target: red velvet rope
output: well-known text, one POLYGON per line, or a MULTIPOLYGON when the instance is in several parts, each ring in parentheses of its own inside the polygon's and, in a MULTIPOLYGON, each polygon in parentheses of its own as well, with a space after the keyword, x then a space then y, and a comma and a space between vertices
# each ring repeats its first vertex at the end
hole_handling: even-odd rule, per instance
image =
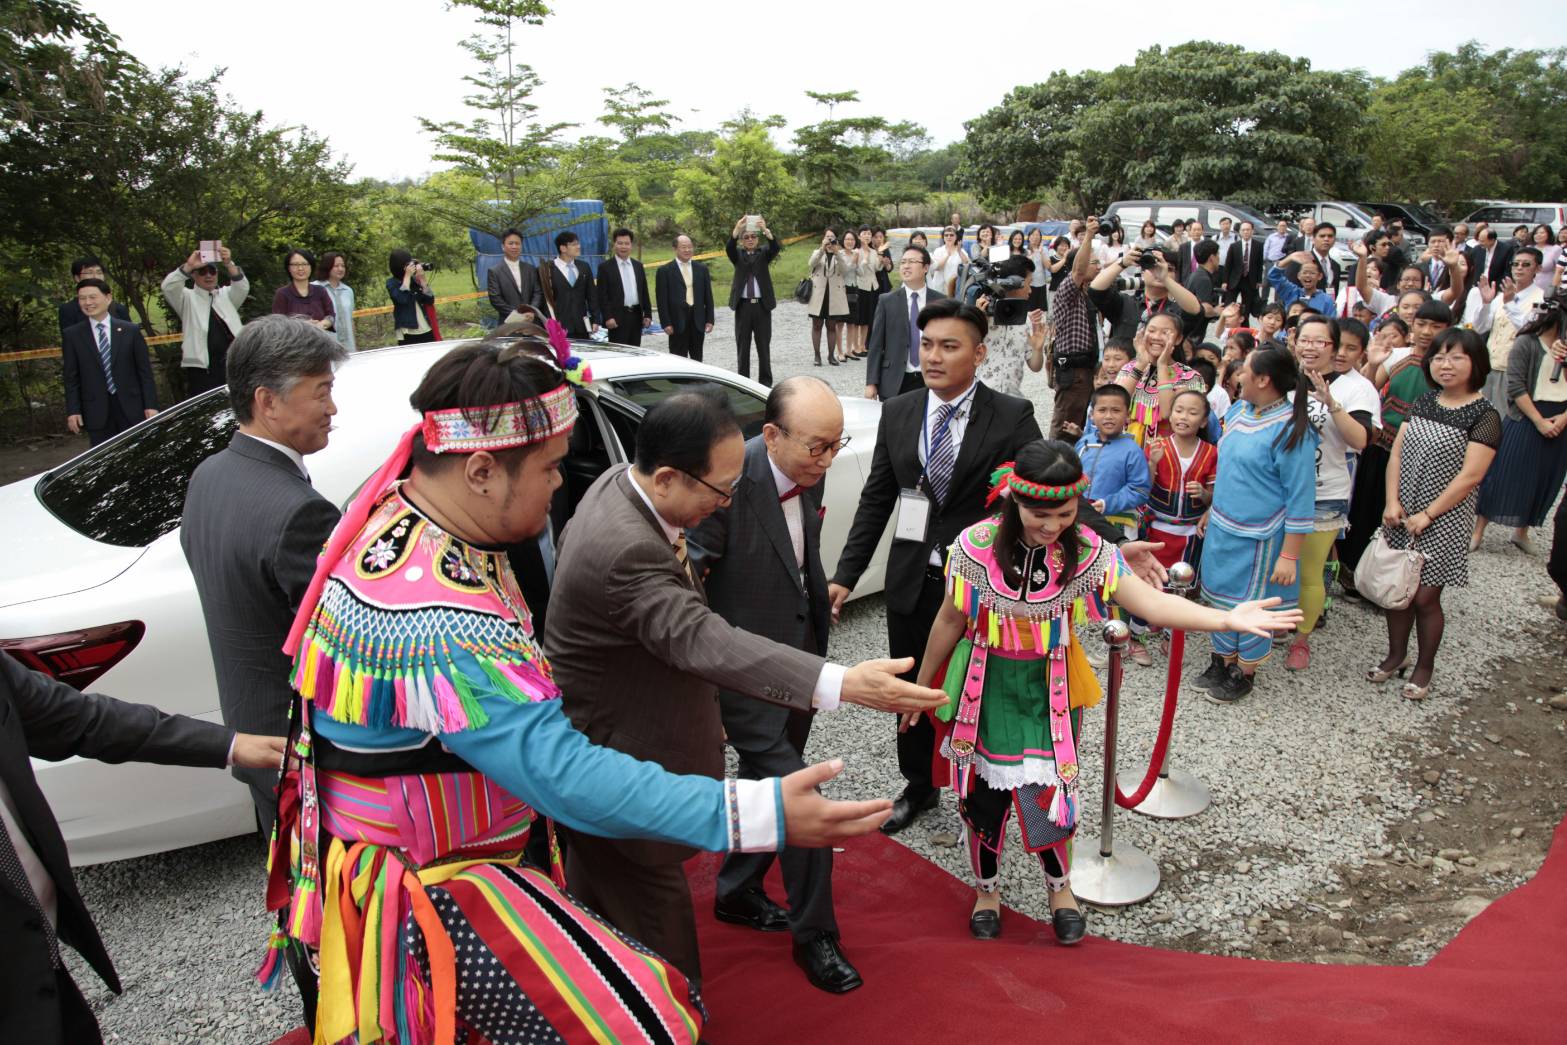
POLYGON ((1148 795, 1158 778, 1166 756, 1172 731, 1184 655, 1185 633, 1180 630, 1175 630, 1172 637, 1166 690, 1159 728, 1150 765, 1144 778, 1135 792, 1129 796, 1121 792, 1117 781, 1114 785, 1116 802, 1121 808, 1131 809, 1141 803, 1148 795))

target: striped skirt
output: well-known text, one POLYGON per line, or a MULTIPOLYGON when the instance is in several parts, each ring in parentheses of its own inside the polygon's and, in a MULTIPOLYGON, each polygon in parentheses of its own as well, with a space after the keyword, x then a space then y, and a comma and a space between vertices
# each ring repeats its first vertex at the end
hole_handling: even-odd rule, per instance
POLYGON ((1290 586, 1275 585, 1269 580, 1283 544, 1284 533, 1282 529, 1262 540, 1238 536, 1218 526, 1210 525, 1205 535, 1200 577, 1201 594, 1204 600, 1217 607, 1229 609, 1243 602, 1278 596, 1282 601, 1278 609, 1290 609, 1297 606, 1299 598, 1299 578, 1290 586))
MULTIPOLYGON (((1477 514, 1498 525, 1516 528, 1541 526, 1567 478, 1567 433, 1552 439, 1542 436, 1531 421, 1508 418, 1504 421, 1502 439, 1497 455, 1480 488, 1477 514)), ((1541 416, 1553 419, 1567 409, 1567 403, 1536 403, 1541 416)))

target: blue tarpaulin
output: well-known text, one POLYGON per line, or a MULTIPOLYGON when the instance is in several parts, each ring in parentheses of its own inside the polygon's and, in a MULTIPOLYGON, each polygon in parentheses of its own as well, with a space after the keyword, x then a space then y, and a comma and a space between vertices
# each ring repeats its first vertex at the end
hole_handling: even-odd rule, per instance
MULTIPOLYGON (((596 273, 599 261, 609 254, 608 227, 602 202, 597 200, 565 200, 556 208, 520 226, 524 235, 522 258, 537 266, 556 258, 554 238, 558 232, 569 229, 581 237, 582 257, 596 273)), ((485 288, 489 270, 502 260, 500 239, 486 231, 470 228, 469 235, 476 252, 474 267, 475 286, 485 288)))

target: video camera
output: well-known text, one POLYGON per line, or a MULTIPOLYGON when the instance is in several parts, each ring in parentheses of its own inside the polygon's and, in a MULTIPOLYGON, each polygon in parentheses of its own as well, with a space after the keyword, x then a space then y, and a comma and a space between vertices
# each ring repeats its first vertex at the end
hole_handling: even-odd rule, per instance
POLYGON ((988 297, 987 314, 995 326, 1012 326, 1025 324, 1029 308, 1027 298, 1008 298, 1006 293, 1020 289, 1027 285, 1027 276, 1016 274, 1002 276, 998 270, 1007 262, 995 263, 983 257, 974 257, 967 269, 959 295, 961 300, 970 300, 972 290, 977 288, 978 294, 988 297))

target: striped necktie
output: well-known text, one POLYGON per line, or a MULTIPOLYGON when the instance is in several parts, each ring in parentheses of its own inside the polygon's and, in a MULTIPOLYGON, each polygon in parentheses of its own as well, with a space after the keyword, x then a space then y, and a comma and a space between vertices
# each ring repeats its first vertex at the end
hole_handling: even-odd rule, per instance
POLYGON ((954 460, 950 424, 957 407, 949 403, 940 405, 937 412, 935 430, 931 437, 926 468, 926 474, 937 504, 944 504, 950 484, 954 460))
POLYGON ((673 546, 677 560, 683 569, 688 580, 695 584, 688 558, 687 542, 685 532, 681 531, 673 546))
POLYGON ((117 388, 112 373, 111 349, 107 323, 95 324, 97 332, 97 346, 108 390, 111 395, 117 393, 117 388))

